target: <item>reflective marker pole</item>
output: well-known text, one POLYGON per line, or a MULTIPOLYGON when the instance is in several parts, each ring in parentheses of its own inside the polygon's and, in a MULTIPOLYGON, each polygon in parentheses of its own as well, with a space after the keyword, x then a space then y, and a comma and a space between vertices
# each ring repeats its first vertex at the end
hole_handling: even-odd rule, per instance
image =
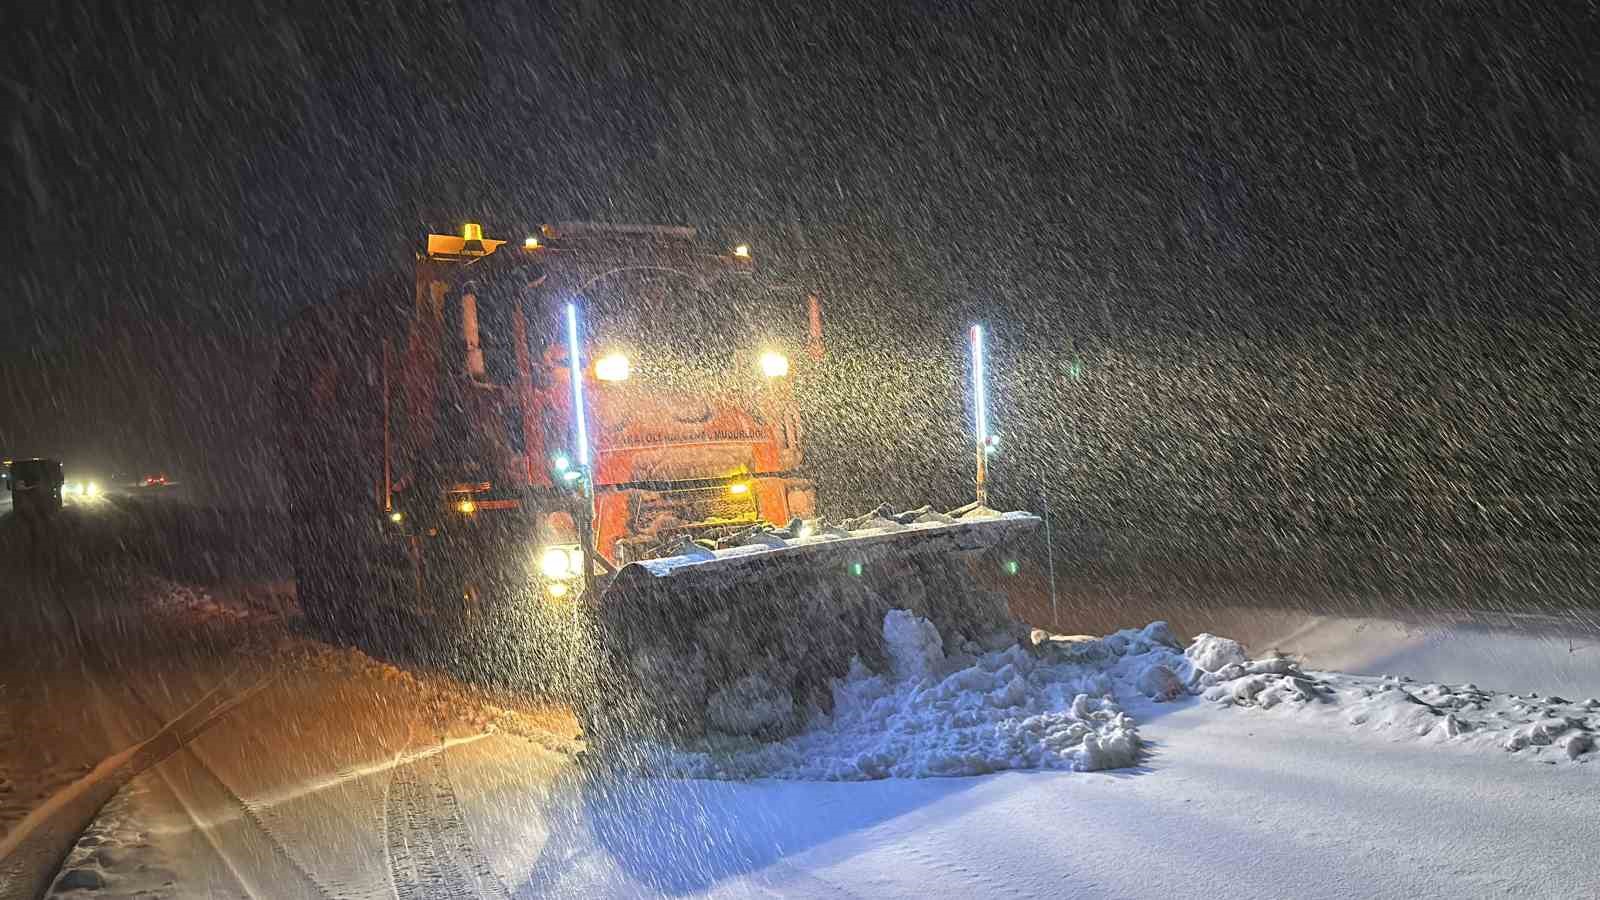
POLYGON ((586 598, 593 599, 593 578, 595 553, 592 530, 595 515, 589 463, 589 447, 584 406, 583 376, 578 335, 578 320, 576 304, 570 301, 566 306, 566 324, 569 359, 569 375, 572 384, 574 441, 577 468, 580 474, 579 487, 581 498, 578 527, 583 564, 584 593, 586 598))
POLYGON ((974 324, 971 329, 972 372, 975 412, 976 460, 976 501, 981 506, 987 506, 986 465, 987 457, 988 430, 985 386, 982 325, 974 324))

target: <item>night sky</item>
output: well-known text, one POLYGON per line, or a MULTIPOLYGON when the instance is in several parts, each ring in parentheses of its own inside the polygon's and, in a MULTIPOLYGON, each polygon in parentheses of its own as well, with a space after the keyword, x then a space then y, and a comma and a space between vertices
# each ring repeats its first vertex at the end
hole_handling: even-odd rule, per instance
POLYGON ((66 341, 90 318, 120 309, 205 319, 244 329, 272 322, 337 284, 404 259, 420 230, 472 217, 504 224, 578 218, 800 226, 820 244, 841 224, 878 230, 911 268, 926 268, 945 301, 984 305, 1058 285, 1063 273, 1105 282, 1106 293, 1201 279, 1229 289, 1228 308, 1282 306, 1319 313, 1390 304, 1414 313, 1488 314, 1571 303, 1594 258, 1600 149, 1599 14, 1585 4, 1408 4, 1399 13, 1360 3, 1140 4, 425 4, 34 4, 7 14, 6 269, 18 301, 11 339, 66 341))
MULTIPOLYGON (((1195 3, 413 4, 37 4, 3 13, 5 278, 8 320, 0 334, 14 383, 69 385, 120 334, 132 356, 174 334, 181 365, 163 350, 134 377, 164 379, 162 439, 122 423, 154 455, 172 434, 194 460, 232 424, 184 417, 214 406, 220 378, 190 376, 201 358, 245 359, 253 380, 270 369, 271 339, 285 316, 347 284, 406 263, 419 234, 471 218, 509 228, 568 219, 689 223, 750 237, 760 251, 808 266, 829 293, 830 320, 857 368, 912 357, 868 406, 939 420, 911 455, 940 486, 960 480, 960 328, 974 317, 993 322, 1011 392, 997 413, 1026 447, 1009 478, 1060 482, 1063 502, 1100 503, 1106 523, 1134 516, 1122 499, 1327 493, 1396 496, 1590 491, 1593 315, 1600 238, 1600 12, 1587 3, 1195 3)), ((0 443, 56 428, 56 443, 82 445, 82 432, 48 425, 50 403, 0 410, 0 443)), ((905 433, 833 435, 835 454, 863 441, 906 442, 905 433)), ((907 496, 922 488, 914 476, 873 471, 907 496)))

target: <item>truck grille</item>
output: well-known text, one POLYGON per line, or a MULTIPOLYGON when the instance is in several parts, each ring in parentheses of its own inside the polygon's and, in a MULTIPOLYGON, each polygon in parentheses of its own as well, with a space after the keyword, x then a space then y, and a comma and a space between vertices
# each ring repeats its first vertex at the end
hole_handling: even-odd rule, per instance
POLYGON ((754 491, 737 494, 731 493, 727 483, 695 483, 690 485, 659 490, 638 490, 630 492, 628 532, 632 535, 665 535, 675 533, 695 534, 724 527, 754 523, 758 517, 754 491))

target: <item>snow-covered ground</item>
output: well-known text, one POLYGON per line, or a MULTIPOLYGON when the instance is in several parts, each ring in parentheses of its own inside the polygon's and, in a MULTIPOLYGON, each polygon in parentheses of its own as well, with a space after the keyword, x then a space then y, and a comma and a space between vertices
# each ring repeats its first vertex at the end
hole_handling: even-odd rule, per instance
POLYGON ((490 793, 467 804, 467 816, 482 832, 517 831, 523 841, 495 862, 508 892, 550 896, 711 895, 881 896, 1266 897, 1573 896, 1600 882, 1600 865, 1559 848, 1595 838, 1596 757, 1587 736, 1600 720, 1600 702, 1577 704, 1479 689, 1301 670, 1287 657, 1251 661, 1237 642, 1202 634, 1180 652, 1161 622, 1094 640, 1043 636, 1038 656, 1005 651, 953 659, 916 623, 890 617, 893 672, 854 672, 836 686, 836 711, 806 734, 766 747, 728 744, 655 758, 670 772, 759 780, 631 778, 582 782, 529 821, 507 793, 490 793), (1139 760, 1099 759, 1082 747, 1106 731, 1111 719, 1117 736, 1140 738, 1139 760), (1027 770, 975 778, 929 779, 894 777, 1004 770, 1027 770), (813 778, 873 781, 840 785, 813 778), (1103 761, 1128 767, 1096 772, 1103 761))
POLYGON ((1183 650, 1164 621, 1095 639, 1034 633, 1034 647, 1012 646, 987 652, 975 645, 951 648, 928 621, 894 610, 883 623, 891 670, 876 674, 856 663, 847 677, 834 682, 832 715, 815 712, 809 730, 772 744, 746 739, 710 739, 688 750, 653 748, 642 759, 647 772, 681 777, 843 780, 983 774, 1012 769, 1099 770, 1132 766, 1139 758, 1138 722, 1122 706, 1137 697, 1166 702, 1197 693, 1210 703, 1312 717, 1326 728, 1367 727, 1426 742, 1491 747, 1538 756, 1549 750, 1575 760, 1593 752, 1600 723, 1600 699, 1496 692, 1472 683, 1418 682, 1407 676, 1374 677, 1304 670, 1296 658, 1278 654, 1251 661, 1242 643, 1204 633, 1183 650))
POLYGON ((548 805, 533 822, 512 822, 513 795, 485 795, 469 805, 469 820, 480 833, 520 825, 521 854, 497 861, 505 883, 526 896, 751 895, 918 897, 934 896, 1340 898, 1397 897, 1581 897, 1600 875, 1600 864, 1573 848, 1594 840, 1594 771, 1580 767, 1516 766, 1508 757, 1429 749, 1291 717, 1271 721, 1190 701, 1165 706, 1131 704, 1152 754, 1139 768, 1102 773, 1012 772, 976 778, 875 781, 866 783, 642 781, 579 792, 548 805))
MULTIPOLYGON (((1331 673, 1205 634, 1181 643, 1160 622, 1097 639, 1036 634, 1034 647, 951 646, 925 622, 898 611, 887 618, 888 671, 855 670, 835 685, 833 712, 788 741, 765 745, 731 741, 643 754, 649 773, 579 767, 560 736, 513 732, 479 717, 424 732, 394 726, 350 742, 330 698, 323 714, 291 716, 295 751, 267 764, 240 746, 248 735, 267 744, 276 724, 264 717, 207 732, 188 751, 128 786, 72 855, 55 888, 62 898, 86 895, 74 885, 155 889, 156 895, 361 896, 894 896, 1251 897, 1582 896, 1600 880, 1600 859, 1581 851, 1600 831, 1593 809, 1600 771, 1584 739, 1600 722, 1600 702, 1493 690, 1493 670, 1474 674, 1484 686, 1331 673)), ((367 717, 384 704, 368 687, 352 696, 367 717)))
MULTIPOLYGON (((64 751, 25 779, 12 772, 23 757, 2 758, 0 793, 14 822, 66 785, 107 785, 87 764, 137 743, 218 688, 217 709, 173 754, 123 785, 65 858, 51 889, 56 896, 461 897, 715 896, 1368 897, 1586 896, 1600 880, 1600 858, 1583 851, 1600 833, 1596 815, 1600 664, 1592 623, 1467 614, 1421 623, 1260 610, 1206 610, 1208 630, 1240 639, 1178 636, 1158 622, 1098 638, 1037 633, 1024 646, 964 643, 901 611, 884 620, 888 660, 882 672, 856 665, 802 733, 771 745, 731 739, 623 756, 621 769, 579 764, 568 720, 312 641, 284 626, 280 586, 206 590, 140 575, 91 603, 69 592, 33 606, 61 637, 0 678, 0 703, 30 715, 0 722, 0 735, 64 751), (68 756, 72 738, 109 723, 114 734, 68 756)), ((722 715, 761 715, 767 692, 752 684, 722 715)))
POLYGON ((1292 611, 1227 608, 1215 612, 1212 629, 1240 640, 1259 653, 1282 652, 1318 669, 1372 675, 1404 675, 1420 681, 1475 682, 1500 690, 1553 692, 1569 696, 1600 696, 1600 612, 1577 611, 1565 617, 1475 610, 1434 610, 1425 619, 1316 615, 1292 611))
MULTIPOLYGON (((1120 707, 1112 668, 1078 661, 1073 653, 1088 644, 1047 642, 1040 653, 1016 644, 988 651, 974 643, 950 648, 931 622, 896 609, 885 616, 884 631, 891 670, 875 674, 855 660, 848 676, 834 683, 832 714, 814 712, 810 728, 795 737, 767 744, 749 739, 719 739, 686 751, 652 747, 642 762, 652 772, 680 777, 750 778, 765 777, 818 780, 867 780, 879 778, 975 775, 1010 769, 1057 769, 1089 771, 1130 766, 1138 759, 1139 736, 1133 721, 1120 707)), ((1177 645, 1159 622, 1143 632, 1120 636, 1126 649, 1151 650, 1162 640, 1177 645)), ((1166 680, 1154 690, 1169 697, 1182 690, 1175 674, 1165 669, 1166 680)))

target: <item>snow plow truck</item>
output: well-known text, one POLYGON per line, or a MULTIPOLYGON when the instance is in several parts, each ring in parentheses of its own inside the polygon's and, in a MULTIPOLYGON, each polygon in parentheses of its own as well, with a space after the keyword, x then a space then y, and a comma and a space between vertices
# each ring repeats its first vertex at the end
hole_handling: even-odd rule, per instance
POLYGON ((809 706, 830 704, 829 680, 846 674, 852 658, 882 666, 884 612, 903 607, 930 618, 950 640, 1016 639, 1001 581, 1016 543, 1038 520, 973 504, 948 512, 881 508, 853 518, 823 516, 805 465, 800 396, 828 358, 823 346, 821 302, 815 292, 762 278, 748 246, 712 246, 691 228, 581 224, 537 227, 497 240, 472 223, 458 234, 430 234, 416 253, 414 272, 376 280, 304 311, 288 325, 276 381, 278 439, 300 604, 310 624, 336 639, 415 651, 419 634, 460 658, 484 656, 490 677, 510 666, 569 692, 591 741, 609 734, 691 736, 713 731, 775 737, 799 727, 809 706))

